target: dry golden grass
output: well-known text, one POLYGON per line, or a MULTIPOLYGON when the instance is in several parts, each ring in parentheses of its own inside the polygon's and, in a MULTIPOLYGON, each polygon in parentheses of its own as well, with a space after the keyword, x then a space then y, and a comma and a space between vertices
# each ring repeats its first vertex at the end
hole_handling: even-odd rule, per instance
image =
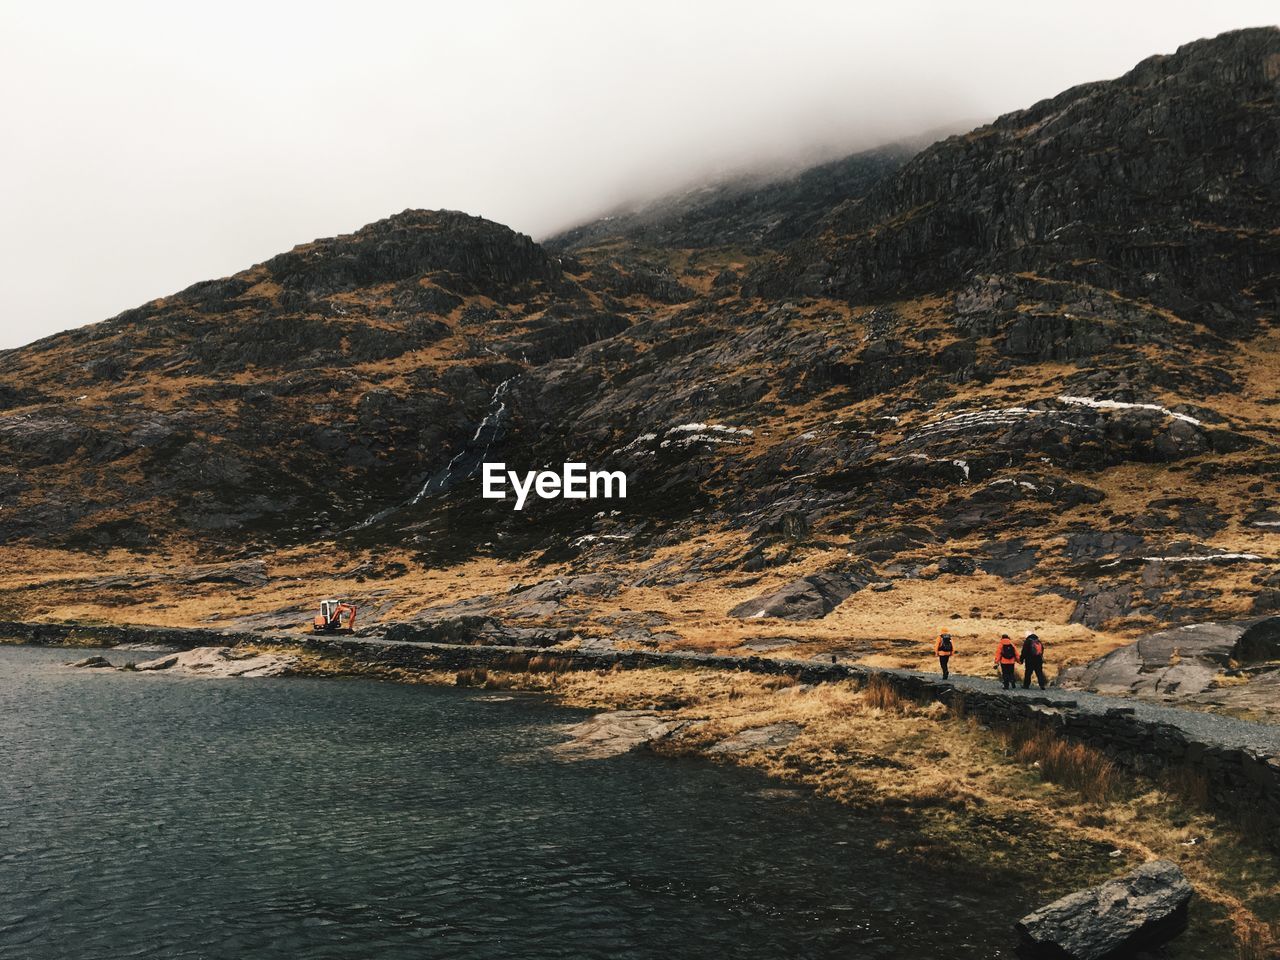
POLYGON ((1110 801, 1119 785, 1119 771, 1115 764, 1100 751, 1085 744, 1067 741, 1043 729, 1015 730, 1010 737, 1017 761, 1038 767, 1041 775, 1046 781, 1063 785, 1077 791, 1088 801, 1101 804, 1110 801))
POLYGON ((902 713, 908 704, 893 685, 883 678, 877 676, 870 679, 865 688, 863 700, 870 708, 882 711, 892 711, 902 713))

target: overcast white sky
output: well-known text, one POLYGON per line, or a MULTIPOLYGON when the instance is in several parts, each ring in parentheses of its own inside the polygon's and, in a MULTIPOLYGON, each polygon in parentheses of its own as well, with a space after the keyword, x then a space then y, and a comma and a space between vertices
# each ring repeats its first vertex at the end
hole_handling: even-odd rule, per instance
POLYGON ((1119 75, 1145 56, 1230 29, 1276 21, 1276 2, 893 2, 566 2, 358 2, 0 2, 0 349, 100 319, 203 279, 224 276, 312 238, 342 233, 407 207, 460 209, 497 220, 538 237, 617 205, 729 169, 851 150, 963 120, 983 120, 1081 82, 1119 75))

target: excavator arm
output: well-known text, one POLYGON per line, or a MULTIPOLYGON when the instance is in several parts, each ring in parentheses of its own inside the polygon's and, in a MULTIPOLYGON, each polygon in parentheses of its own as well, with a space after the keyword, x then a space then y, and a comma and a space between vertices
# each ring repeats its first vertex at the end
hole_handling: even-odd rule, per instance
POLYGON ((341 603, 335 611, 335 618, 341 627, 348 630, 354 631, 357 612, 356 605, 348 603, 341 603), (346 622, 342 624, 342 618, 346 615, 346 622))

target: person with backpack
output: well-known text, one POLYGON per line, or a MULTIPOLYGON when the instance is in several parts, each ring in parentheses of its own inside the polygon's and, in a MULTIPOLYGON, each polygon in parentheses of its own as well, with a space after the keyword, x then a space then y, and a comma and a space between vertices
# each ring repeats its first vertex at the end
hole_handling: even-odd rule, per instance
POLYGON ((1007 690, 1016 688, 1016 682, 1015 665, 1018 661, 1018 651, 1008 634, 1002 634, 997 646, 995 662, 999 668, 1001 675, 1002 688, 1007 690))
POLYGON ((1035 633, 1031 632, 1026 635, 1019 660, 1024 665, 1023 688, 1029 689, 1033 673, 1036 677, 1041 690, 1046 689, 1046 683, 1043 666, 1044 662, 1044 644, 1035 633))
POLYGON ((948 679, 949 675, 949 660, 956 650, 950 633, 944 631, 940 633, 935 643, 935 652, 940 663, 943 680, 948 679))

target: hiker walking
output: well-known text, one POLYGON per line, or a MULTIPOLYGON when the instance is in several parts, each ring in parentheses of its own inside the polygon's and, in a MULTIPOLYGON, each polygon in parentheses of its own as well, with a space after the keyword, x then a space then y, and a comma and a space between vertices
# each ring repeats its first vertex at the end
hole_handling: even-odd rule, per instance
POLYGON ((1002 634, 997 646, 995 661, 1000 670, 1002 686, 1004 690, 1014 689, 1016 685, 1015 665, 1018 661, 1018 652, 1014 643, 1007 634, 1002 634))
POLYGON ((949 659, 954 654, 955 650, 951 635, 944 631, 938 637, 935 643, 935 652, 940 663, 942 676, 945 681, 949 676, 949 659))
POLYGON ((1036 677, 1041 690, 1046 689, 1046 683, 1043 666, 1044 660, 1044 644, 1035 633, 1031 632, 1026 635, 1019 660, 1024 665, 1023 688, 1029 689, 1033 672, 1036 677))

